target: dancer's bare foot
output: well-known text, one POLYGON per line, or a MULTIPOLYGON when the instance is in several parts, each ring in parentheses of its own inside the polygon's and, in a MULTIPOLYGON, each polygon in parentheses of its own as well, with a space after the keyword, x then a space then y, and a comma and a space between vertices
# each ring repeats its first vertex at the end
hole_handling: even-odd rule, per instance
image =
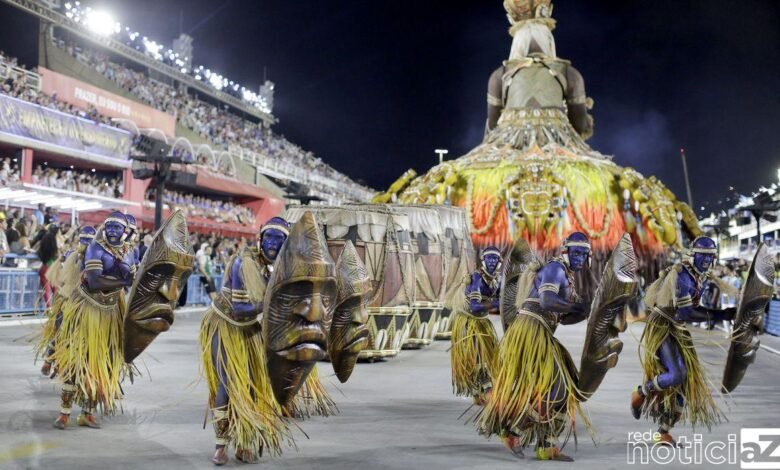
POLYGON ((574 459, 562 453, 558 447, 540 447, 536 449, 536 455, 539 460, 562 461, 569 462, 573 462, 574 459))
POLYGON ((227 452, 225 446, 217 446, 214 454, 212 458, 212 462, 217 466, 221 466, 227 464, 228 460, 227 452))
POLYGON ((44 362, 41 368, 41 374, 45 376, 49 376, 51 372, 52 363, 48 361, 44 361, 44 362))
POLYGON ((522 459, 525 457, 522 448, 522 444, 519 437, 515 436, 502 437, 502 441, 504 445, 512 454, 518 458, 522 459))
POLYGON ((674 439, 669 432, 660 432, 654 435, 654 440, 661 445, 672 447, 678 447, 677 443, 674 439))
POLYGON ((646 397, 637 389, 632 392, 631 397, 631 411, 632 415, 636 420, 640 419, 642 407, 644 403, 646 397))
POLYGON ((100 423, 96 419, 93 414, 89 413, 83 413, 78 416, 77 421, 78 426, 86 427, 94 429, 100 429, 101 427, 100 423))
POLYGON ((57 418, 54 423, 54 427, 58 429, 65 430, 67 427, 69 422, 69 418, 70 416, 66 414, 60 413, 60 414, 57 418))

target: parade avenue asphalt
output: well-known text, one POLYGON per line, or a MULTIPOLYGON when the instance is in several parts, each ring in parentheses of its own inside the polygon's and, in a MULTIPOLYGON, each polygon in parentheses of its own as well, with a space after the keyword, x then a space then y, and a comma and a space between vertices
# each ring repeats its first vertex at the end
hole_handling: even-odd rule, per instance
MULTIPOLYGON (((634 421, 629 412, 629 394, 642 378, 636 347, 642 326, 635 322, 622 336, 625 346, 617 367, 610 371, 597 393, 585 406, 595 429, 597 447, 580 422, 577 427, 577 445, 572 438, 563 450, 577 461, 573 464, 535 461, 529 448, 523 461, 513 458, 495 437, 489 440, 477 434, 469 419, 476 412, 470 401, 451 395, 448 342, 440 340, 424 350, 404 351, 396 358, 371 364, 359 363, 348 383, 339 384, 327 362, 319 365, 320 376, 340 408, 340 414, 327 418, 316 418, 300 423, 300 431, 295 432, 297 448, 288 448, 280 458, 263 457, 260 467, 286 469, 474 469, 559 468, 608 470, 627 468, 636 432, 650 434, 657 428, 647 421, 634 421)), ((211 468, 214 437, 210 423, 204 430, 207 395, 205 384, 199 375, 198 329, 202 308, 178 312, 172 330, 162 334, 136 362, 144 376, 125 386, 124 414, 102 420, 103 429, 95 430, 73 426, 62 432, 51 427, 59 407, 59 387, 39 373, 40 363, 34 366, 32 347, 24 338, 36 332, 40 325, 4 319, 0 334, 0 468, 159 469, 211 468)), ((685 436, 693 443, 695 434, 701 434, 698 443, 727 442, 746 428, 771 428, 780 426, 780 356, 762 348, 741 385, 730 398, 717 400, 729 419, 711 431, 683 426, 675 429, 675 436, 685 436)), ((699 351, 714 382, 721 376, 727 345, 722 331, 707 332, 693 327, 699 351)), ((569 349, 578 364, 585 332, 585 323, 559 327, 556 335, 569 349)), ((667 464, 640 465, 642 452, 634 454, 636 468, 740 468, 739 463, 716 465, 702 461, 701 465, 685 464, 679 458, 667 464)), ((780 339, 764 334, 762 344, 780 351, 780 339)), ((238 467, 231 449, 229 468, 238 467)), ((647 458, 665 458, 660 454, 648 454, 647 458)))

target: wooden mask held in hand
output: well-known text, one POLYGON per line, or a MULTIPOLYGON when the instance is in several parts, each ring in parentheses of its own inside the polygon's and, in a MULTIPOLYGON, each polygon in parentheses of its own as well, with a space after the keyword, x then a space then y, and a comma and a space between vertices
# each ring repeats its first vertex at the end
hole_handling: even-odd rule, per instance
POLYGON ((182 212, 177 210, 163 225, 157 233, 145 254, 142 263, 133 283, 128 300, 128 307, 124 321, 124 362, 131 363, 161 332, 168 331, 174 320, 174 310, 179 296, 193 269, 194 255, 190 241, 185 217, 182 212))
POLYGON ((328 346, 328 352, 336 375, 342 383, 346 382, 352 373, 359 354, 368 343, 369 335, 366 323, 368 318, 366 307, 371 288, 368 272, 351 241, 347 241, 343 251, 336 265, 338 292, 329 333, 328 346))
POLYGON ((288 239, 278 255, 265 297, 262 333, 266 350, 268 371, 275 397, 281 406, 287 405, 296 394, 316 362, 324 358, 327 341, 323 323, 332 313, 337 289, 334 263, 328 251, 325 239, 312 213, 306 212, 300 220, 293 226, 288 239))

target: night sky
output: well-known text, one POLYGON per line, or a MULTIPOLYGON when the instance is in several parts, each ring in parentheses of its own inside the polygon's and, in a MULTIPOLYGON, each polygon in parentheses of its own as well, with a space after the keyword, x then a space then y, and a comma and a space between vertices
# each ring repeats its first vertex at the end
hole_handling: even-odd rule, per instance
MULTIPOLYGON (((464 154, 481 141, 485 119, 486 79, 508 54, 511 40, 501 0, 446 1, 376 0, 302 1, 281 0, 221 1, 171 0, 110 1, 83 3, 110 10, 121 23, 167 45, 178 34, 181 14, 183 30, 194 37, 195 61, 253 89, 262 82, 264 71, 276 85, 276 131, 315 153, 338 170, 381 190, 411 166, 422 173, 437 161, 434 148, 449 148, 451 158, 464 154)), ((588 95, 595 99, 595 135, 588 143, 603 153, 615 155, 615 161, 661 178, 681 199, 685 197, 679 148, 686 147, 696 209, 727 197, 729 185, 744 193, 775 181, 780 163, 780 0, 660 0, 648 1, 558 0, 555 5, 558 56, 571 60, 585 78, 588 95)), ((21 46, 32 46, 33 62, 36 27, 3 4, 4 27, 13 19, 14 30, 0 32, 0 48, 24 56, 21 46)))

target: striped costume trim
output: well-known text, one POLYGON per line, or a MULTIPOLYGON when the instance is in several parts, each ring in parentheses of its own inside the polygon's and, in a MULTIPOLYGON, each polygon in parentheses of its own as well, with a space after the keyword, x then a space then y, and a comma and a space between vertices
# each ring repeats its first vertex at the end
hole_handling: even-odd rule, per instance
POLYGON ((84 271, 98 270, 102 270, 103 269, 103 265, 102 261, 93 260, 91 261, 86 261, 84 271))
POLYGON ((690 295, 688 295, 677 299, 677 307, 680 308, 691 307, 693 304, 692 299, 690 295))
POLYGON ((123 227, 127 227, 127 223, 126 220, 124 220, 114 217, 109 217, 104 221, 104 225, 109 223, 112 222, 117 223, 123 226, 123 227))
POLYGON ((549 283, 545 283, 541 285, 540 286, 538 290, 539 294, 543 293, 544 292, 553 292, 554 294, 558 294, 560 289, 558 285, 557 284, 549 283))
POLYGON ((289 229, 285 226, 280 224, 274 223, 270 223, 265 225, 260 229, 260 235, 264 234, 267 231, 273 229, 277 230, 283 233, 284 235, 289 236, 289 229))
POLYGON ((581 241, 567 241, 564 243, 564 247, 581 247, 591 249, 591 246, 589 242, 581 241))
POLYGON ((493 248, 490 248, 483 250, 481 254, 481 259, 483 259, 488 255, 497 255, 495 256, 501 257, 501 252, 497 249, 493 248))

